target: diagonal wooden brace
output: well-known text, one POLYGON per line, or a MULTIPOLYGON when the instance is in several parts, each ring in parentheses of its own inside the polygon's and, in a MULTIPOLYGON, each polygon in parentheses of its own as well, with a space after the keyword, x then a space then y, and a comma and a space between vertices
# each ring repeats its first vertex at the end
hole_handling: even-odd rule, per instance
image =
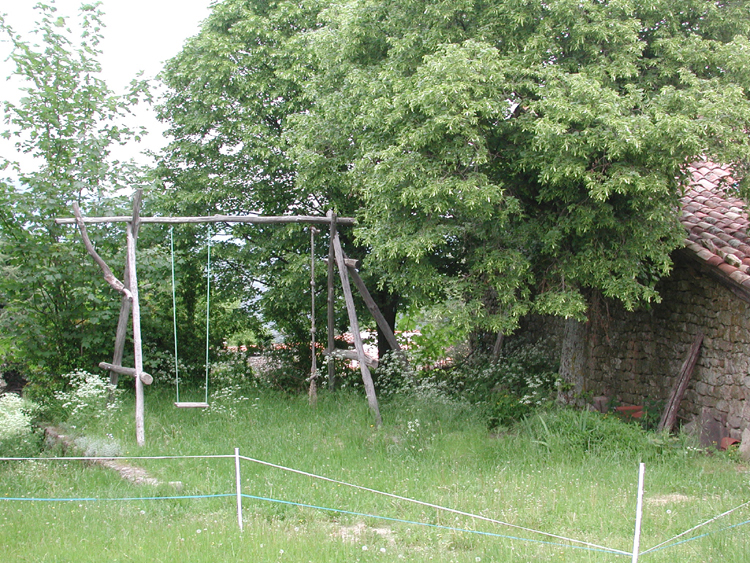
POLYGON ((78 204, 74 201, 73 206, 74 214, 85 246, 87 250, 102 271, 105 279, 114 289, 127 297, 129 301, 132 301, 132 294, 128 288, 119 280, 114 276, 110 268, 98 254, 94 248, 88 236, 84 221, 78 204))

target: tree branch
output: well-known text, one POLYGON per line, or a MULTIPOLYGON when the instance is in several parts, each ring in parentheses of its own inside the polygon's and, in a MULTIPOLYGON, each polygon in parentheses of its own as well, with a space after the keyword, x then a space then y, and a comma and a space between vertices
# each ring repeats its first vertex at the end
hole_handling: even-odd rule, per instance
POLYGON ((82 236, 83 241, 87 251, 89 253, 100 268, 106 281, 117 291, 126 296, 132 302, 132 295, 129 289, 120 281, 114 276, 111 270, 101 257, 99 256, 89 238, 78 203, 74 201, 73 208, 76 221, 82 236))

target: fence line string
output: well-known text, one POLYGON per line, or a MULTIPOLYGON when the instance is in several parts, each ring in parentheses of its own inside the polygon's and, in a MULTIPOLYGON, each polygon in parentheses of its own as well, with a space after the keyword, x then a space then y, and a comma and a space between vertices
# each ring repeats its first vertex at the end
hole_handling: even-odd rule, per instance
POLYGON ((744 525, 750 524, 750 520, 746 520, 746 521, 736 524, 714 531, 704 533, 694 537, 690 538, 662 547, 658 549, 656 547, 648 551, 657 551, 667 549, 696 540, 718 533, 726 531, 731 529, 740 527, 744 525))
POLYGON ((100 502, 121 501, 119 502, 132 501, 159 500, 174 500, 195 499, 216 498, 229 497, 234 496, 234 492, 227 494, 195 495, 174 496, 168 497, 134 497, 112 498, 44 498, 22 497, 13 498, 11 497, 0 497, 0 501, 22 501, 45 502, 100 502))
MULTIPOLYGON (((243 497, 316 509, 419 525, 538 543, 631 556, 632 553, 541 531, 479 515, 366 487, 245 456, 238 456, 246 461, 337 484, 407 502, 472 518, 494 524, 577 544, 581 546, 561 544, 498 534, 403 520, 375 515, 363 514, 335 509, 242 494, 243 497)), ((235 458, 235 455, 216 454, 212 455, 136 456, 87 456, 65 457, 0 457, 0 461, 74 461, 139 460, 200 459, 235 458)), ((750 500, 740 505, 724 512, 640 553, 642 555, 670 548, 711 535, 750 524, 749 520, 720 529, 675 542, 680 538, 692 532, 750 505, 750 500)), ((71 502, 122 501, 200 499, 236 496, 236 492, 226 494, 192 495, 169 497, 88 498, 60 498, 0 497, 0 501, 71 502)))
POLYGON ((321 480, 396 499, 448 512, 473 518, 495 524, 504 526, 560 540, 566 541, 617 554, 630 556, 632 553, 603 546, 581 540, 574 539, 537 530, 475 514, 394 494, 326 477, 303 471, 244 456, 239 456, 244 460, 309 477, 321 480))
POLYGON ((356 516, 414 525, 487 536, 528 542, 560 547, 582 550, 609 553, 620 555, 631 555, 607 548, 593 548, 585 546, 580 546, 512 536, 477 530, 468 529, 396 518, 356 512, 295 502, 250 495, 242 493, 242 497, 245 498, 276 503, 289 505, 356 516))
POLYGON ((97 456, 89 457, 85 456, 69 457, 20 457, 16 458, 12 457, 0 457, 0 461, 82 461, 127 460, 154 460, 177 459, 189 459, 234 458, 234 455, 219 454, 217 455, 202 455, 158 456, 97 456))
MULTIPOLYGON (((714 517, 687 530, 645 551, 641 552, 642 555, 658 550, 664 546, 696 530, 730 514, 746 506, 750 505, 750 500, 736 507, 714 517)), ((697 536, 694 539, 708 535, 713 532, 697 536)), ((724 529, 730 529, 735 526, 731 526, 724 529)), ((677 545, 685 542, 679 542, 673 545, 677 545)), ((692 540, 686 540, 691 542, 692 540)))

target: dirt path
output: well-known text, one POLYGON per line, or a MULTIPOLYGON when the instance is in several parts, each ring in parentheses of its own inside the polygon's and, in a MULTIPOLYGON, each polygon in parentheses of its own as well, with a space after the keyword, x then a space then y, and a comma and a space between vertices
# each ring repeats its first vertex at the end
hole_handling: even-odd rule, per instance
MULTIPOLYGON (((149 474, 145 469, 133 466, 121 460, 111 459, 94 459, 89 463, 94 463, 115 471, 124 479, 138 485, 161 485, 163 483, 149 474)), ((46 440, 49 445, 61 445, 65 452, 74 452, 78 454, 83 454, 75 443, 74 438, 63 433, 57 428, 48 426, 45 430, 45 436, 46 440)), ((182 486, 180 482, 168 483, 177 487, 182 486)))

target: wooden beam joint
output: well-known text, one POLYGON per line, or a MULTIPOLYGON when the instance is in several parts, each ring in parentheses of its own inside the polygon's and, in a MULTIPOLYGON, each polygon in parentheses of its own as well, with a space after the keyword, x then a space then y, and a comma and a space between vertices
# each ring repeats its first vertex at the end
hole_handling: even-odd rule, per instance
MULTIPOLYGON (((136 370, 132 368, 125 367, 105 362, 100 362, 99 367, 106 370, 120 374, 129 376, 134 377, 136 376, 136 370)), ((152 384, 154 378, 149 374, 145 372, 141 372, 139 375, 140 380, 145 384, 148 385, 152 384)))
MULTIPOLYGON (((336 349, 325 349, 322 355, 339 359, 345 359, 357 361, 361 361, 358 354, 355 350, 341 349, 336 349)), ((380 363, 375 359, 365 354, 365 363, 369 368, 376 369, 380 363)))

